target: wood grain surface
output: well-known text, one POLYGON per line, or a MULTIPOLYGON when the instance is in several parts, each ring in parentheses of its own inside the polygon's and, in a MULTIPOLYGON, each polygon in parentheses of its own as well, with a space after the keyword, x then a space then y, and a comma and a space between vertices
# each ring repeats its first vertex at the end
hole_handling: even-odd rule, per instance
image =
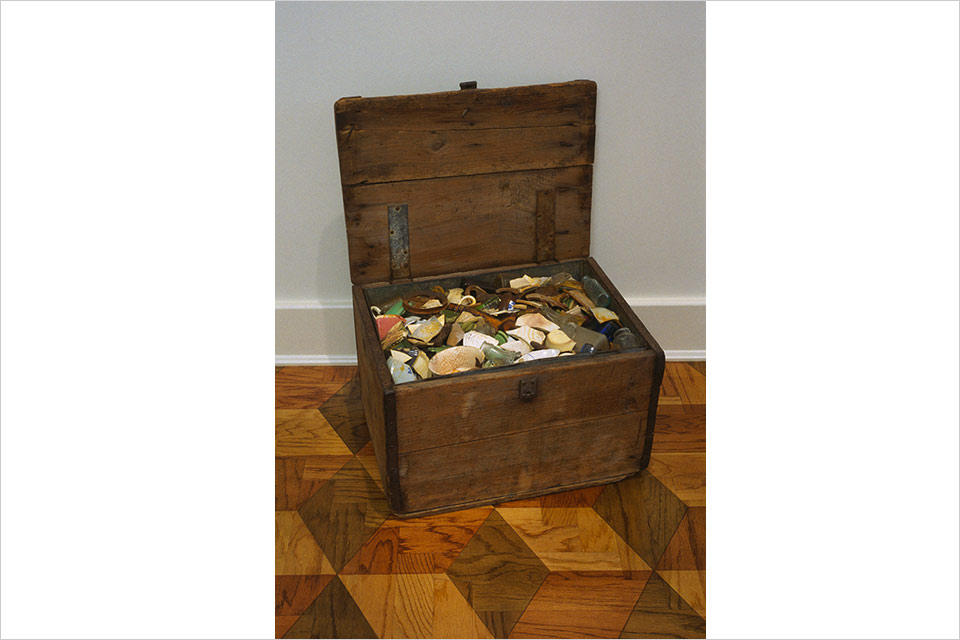
POLYGON ((584 257, 589 254, 592 166, 585 166, 485 174, 343 187, 343 194, 351 275, 354 284, 390 281, 389 232, 386 210, 389 205, 407 204, 411 278, 537 261, 536 221, 538 192, 554 192, 554 253, 556 261, 584 257))
POLYGON ((391 516, 367 427, 359 418, 356 375, 285 367, 276 375, 286 391, 278 396, 278 413, 276 473, 276 553, 275 608, 277 637, 324 638, 402 637, 693 638, 706 636, 706 510, 704 506, 705 414, 704 400, 705 366, 667 362, 665 376, 686 382, 662 389, 659 420, 669 425, 655 443, 650 470, 612 483, 511 500, 499 504, 409 518, 391 516), (289 407, 290 399, 317 397, 312 385, 338 385, 317 408, 289 407), (342 447, 331 445, 332 437, 341 438, 342 447))
POLYGON ((502 88, 481 88, 474 90, 446 91, 437 93, 363 98, 359 97, 342 98, 334 104, 335 122, 338 132, 351 129, 421 131, 468 129, 498 129, 518 127, 559 126, 578 124, 591 124, 595 122, 596 83, 588 80, 576 80, 570 82, 502 88))

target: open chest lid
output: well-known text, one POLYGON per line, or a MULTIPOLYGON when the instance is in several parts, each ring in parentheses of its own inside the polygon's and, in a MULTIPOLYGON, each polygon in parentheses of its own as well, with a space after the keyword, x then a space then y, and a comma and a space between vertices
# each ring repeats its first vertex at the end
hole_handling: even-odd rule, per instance
POLYGON ((569 82, 495 89, 476 89, 463 82, 460 91, 372 98, 342 98, 335 103, 335 117, 352 283, 390 282, 500 266, 584 258, 588 256, 595 129, 596 84, 588 79, 569 82))

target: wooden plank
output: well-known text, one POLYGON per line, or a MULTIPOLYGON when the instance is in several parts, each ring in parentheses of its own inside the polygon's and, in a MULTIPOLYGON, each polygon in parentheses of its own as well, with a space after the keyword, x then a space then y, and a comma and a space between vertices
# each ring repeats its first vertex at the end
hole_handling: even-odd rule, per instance
MULTIPOLYGON (((476 374, 438 378, 407 385, 399 385, 396 390, 398 449, 401 454, 470 441, 487 439, 488 447, 498 446, 490 438, 565 423, 575 423, 598 417, 633 413, 648 407, 654 363, 653 353, 635 352, 631 353, 573 357, 537 367, 534 363, 480 373, 482 384, 476 374), (532 377, 537 379, 538 395, 525 401, 518 396, 519 380, 532 377)), ((635 442, 640 434, 639 428, 627 441, 635 442)))
POLYGON ((598 474, 613 475, 634 473, 639 470, 640 449, 636 446, 636 438, 646 413, 645 409, 633 413, 511 434, 492 440, 482 440, 418 451, 400 455, 400 466, 408 471, 403 480, 407 507, 412 510, 427 509, 478 500, 498 501, 509 500, 513 494, 573 485, 597 478, 598 474))
POLYGON ((556 191, 555 216, 555 260, 585 258, 589 252, 592 169, 589 165, 569 168, 525 171, 344 187, 343 196, 346 220, 351 278, 354 283, 390 282, 391 276, 387 206, 408 204, 409 261, 411 278, 426 277, 480 269, 537 262, 536 218, 538 191, 556 191))
POLYGON ((653 441, 659 396, 659 391, 663 378, 665 363, 665 358, 663 350, 640 320, 612 282, 603 271, 600 266, 592 257, 587 257, 587 263, 594 276, 609 294, 611 298, 611 306, 620 316, 621 320, 638 332, 645 341, 656 358, 652 381, 652 392, 650 396, 648 410, 648 423, 643 437, 644 441, 643 450, 640 465, 641 470, 646 468, 649 462, 653 441))
POLYGON ((591 164, 593 160, 594 125, 573 125, 557 127, 533 127, 502 129, 431 131, 399 131, 353 130, 338 133, 341 181, 343 185, 369 184, 488 173, 565 167, 591 164))
POLYGON ((536 208, 536 233, 537 263, 555 260, 555 226, 556 192, 551 190, 537 191, 536 208))
POLYGON ((596 83, 589 80, 576 80, 571 82, 514 87, 440 92, 436 93, 365 98, 356 97, 342 98, 334 104, 336 129, 422 130, 478 129, 533 126, 558 126, 574 124, 591 124, 595 122, 596 83))
POLYGON ((367 425, 378 466, 383 488, 392 509, 400 509, 396 454, 394 385, 381 350, 375 329, 362 292, 358 286, 353 287, 355 329, 362 400, 367 425))

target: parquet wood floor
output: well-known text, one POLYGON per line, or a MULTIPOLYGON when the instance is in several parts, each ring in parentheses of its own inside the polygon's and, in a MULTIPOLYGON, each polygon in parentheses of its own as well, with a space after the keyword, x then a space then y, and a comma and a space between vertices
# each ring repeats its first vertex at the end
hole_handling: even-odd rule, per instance
POLYGON ((395 519, 386 505, 360 403, 355 367, 278 367, 276 374, 276 633, 279 638, 704 638, 706 630, 705 363, 666 363, 650 466, 645 472, 613 484, 412 519, 395 519))

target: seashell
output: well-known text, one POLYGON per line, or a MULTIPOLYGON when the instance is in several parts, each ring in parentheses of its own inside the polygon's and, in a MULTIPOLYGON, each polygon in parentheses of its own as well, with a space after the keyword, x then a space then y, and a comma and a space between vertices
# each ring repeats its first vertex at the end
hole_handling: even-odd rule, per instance
POLYGON ((451 288, 447 294, 447 298, 449 303, 454 304, 461 304, 461 300, 463 297, 463 288, 451 288))
POLYGON ((522 340, 515 339, 511 339, 501 345, 501 348, 517 352, 522 356, 532 351, 532 349, 527 343, 522 340))
POLYGON ((528 343, 538 343, 543 344, 545 338, 545 334, 529 326, 522 326, 506 331, 508 335, 520 338, 528 343))
POLYGON ((477 368, 479 364, 483 362, 485 357, 481 351, 475 347, 461 346, 456 346, 441 351, 430 358, 428 368, 432 374, 440 376, 477 368))
POLYGON ((617 314, 609 309, 604 307, 591 307, 590 310, 599 323, 603 324, 604 323, 613 320, 620 322, 617 314))
POLYGON ((569 338, 569 336, 561 330, 558 329, 549 333, 546 338, 545 346, 549 349, 556 349, 561 352, 566 351, 573 351, 575 347, 575 342, 569 338))
POLYGON ((444 325, 444 315, 437 315, 424 322, 410 326, 410 337, 427 342, 428 342, 441 331, 444 325))
POLYGON ((462 340, 464 346, 469 347, 473 347, 479 349, 485 343, 496 345, 500 344, 495 338, 479 332, 477 331, 471 331, 464 334, 462 340))
POLYGON ((378 337, 382 340, 388 333, 388 332, 398 324, 404 321, 402 317, 398 315, 385 315, 381 316, 377 316, 375 319, 378 331, 378 337))
POLYGON ((422 378, 426 379, 430 377, 430 373, 428 363, 429 363, 429 359, 423 351, 420 351, 412 365, 413 370, 422 378))
POLYGON ((559 326, 549 320, 539 313, 523 314, 517 318, 516 323, 519 326, 528 326, 548 332, 549 332, 559 329, 559 326))
POLYGON ((454 323, 451 328, 451 330, 445 343, 450 346, 455 346, 459 344, 464 336, 464 332, 461 325, 454 323))
POLYGON ((390 353, 392 358, 400 363, 404 363, 408 362, 412 357, 402 352, 390 349, 390 353))
POLYGON ((463 311, 457 318, 455 321, 457 323, 464 323, 479 320, 479 317, 472 314, 467 311, 463 311))
POLYGON ((547 358, 556 357, 560 355, 560 352, 556 349, 545 349, 533 351, 520 357, 519 361, 526 362, 547 358))

